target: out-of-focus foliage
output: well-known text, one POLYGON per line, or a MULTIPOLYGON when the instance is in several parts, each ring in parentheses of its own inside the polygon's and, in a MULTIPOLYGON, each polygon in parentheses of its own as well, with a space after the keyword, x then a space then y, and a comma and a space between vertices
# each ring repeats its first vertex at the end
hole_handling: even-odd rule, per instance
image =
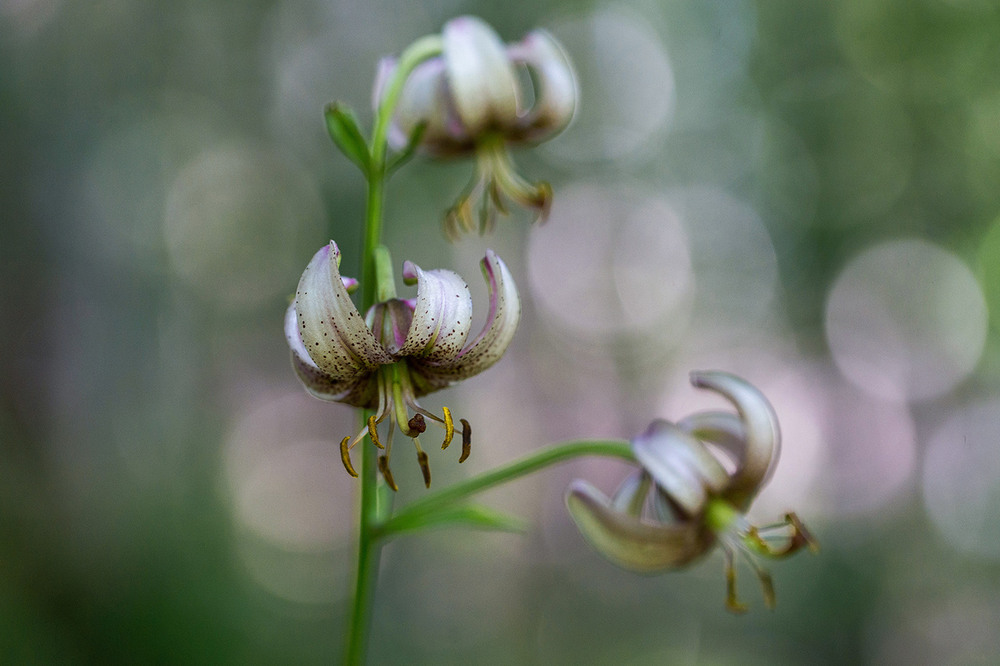
MULTIPOLYGON (((508 40, 545 26, 565 45, 582 85, 578 116, 565 134, 539 149, 514 153, 523 174, 552 182, 556 199, 548 223, 530 230, 524 218, 502 225, 503 236, 443 245, 439 220, 473 165, 411 162, 390 182, 386 239, 397 257, 473 275, 487 245, 504 255, 528 300, 514 347, 500 364, 443 397, 477 424, 477 447, 464 467, 479 471, 550 441, 575 436, 631 437, 656 417, 675 418, 696 406, 684 383, 689 369, 720 368, 746 376, 772 399, 785 432, 781 463, 755 507, 764 518, 794 507, 816 532, 824 550, 776 569, 779 608, 732 618, 723 610, 718 558, 683 573, 643 579, 611 567, 583 544, 561 505, 567 479, 584 475, 609 492, 622 469, 599 460, 553 470, 484 496, 485 502, 530 519, 525 536, 440 531, 393 542, 386 551, 375 611, 372 657, 374 663, 991 663, 1000 660, 994 629, 1000 622, 1000 187, 1000 6, 989 0, 738 1, 485 3, 374 1, 267 3, 0 0, 0 661, 7 663, 327 663, 339 653, 350 566, 354 482, 341 469, 335 442, 354 427, 351 411, 309 399, 290 370, 281 317, 308 258, 333 235, 342 247, 356 246, 364 199, 362 179, 325 136, 323 105, 338 98, 366 110, 376 61, 461 13, 480 14, 508 40)), ((400 470, 401 504, 425 492, 414 465, 400 470)), ((433 459, 436 486, 470 471, 433 459)))

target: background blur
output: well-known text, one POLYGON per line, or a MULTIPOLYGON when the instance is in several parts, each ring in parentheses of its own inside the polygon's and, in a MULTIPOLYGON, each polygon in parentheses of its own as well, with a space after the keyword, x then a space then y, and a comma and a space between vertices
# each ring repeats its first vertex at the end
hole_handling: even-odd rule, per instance
MULTIPOLYGON (((436 409, 445 402, 476 427, 477 446, 467 464, 431 450, 436 485, 499 464, 548 442, 579 436, 630 437, 655 417, 675 418, 718 401, 686 384, 689 369, 723 368, 744 375, 771 396, 785 429, 784 457, 753 515, 765 523, 795 509, 815 531, 824 550, 773 565, 779 608, 767 612, 751 571, 739 578, 749 615, 728 615, 719 554, 685 572, 646 578, 618 571, 584 544, 562 507, 568 481, 583 476, 609 492, 624 475, 624 466, 596 459, 549 470, 482 498, 528 520, 524 536, 446 530, 396 541, 386 549, 372 641, 372 663, 483 664, 1000 663, 1000 245, 1000 7, 991 0, 853 0, 845 2, 694 0, 589 3, 538 0, 525 9, 485 2, 358 0, 275 2, 0 0, 0 661, 11 663, 329 663, 340 655, 351 552, 354 483, 340 465, 334 444, 352 429, 352 411, 308 398, 290 370, 280 322, 307 259, 333 234, 344 250, 344 273, 356 275, 364 183, 325 135, 321 107, 336 98, 356 107, 367 126, 369 91, 377 60, 462 13, 480 14, 512 42, 537 25, 551 29, 575 60, 583 95, 574 125, 550 144, 514 155, 527 177, 551 180, 557 196, 549 223, 530 230, 523 216, 501 221, 499 236, 444 244, 439 220, 473 165, 412 162, 390 182, 386 239, 398 261, 456 268, 485 303, 477 262, 488 245, 505 257, 522 289, 525 316, 511 353, 491 371, 425 402, 436 409)), ((423 493, 417 467, 396 464, 401 504, 423 493)))

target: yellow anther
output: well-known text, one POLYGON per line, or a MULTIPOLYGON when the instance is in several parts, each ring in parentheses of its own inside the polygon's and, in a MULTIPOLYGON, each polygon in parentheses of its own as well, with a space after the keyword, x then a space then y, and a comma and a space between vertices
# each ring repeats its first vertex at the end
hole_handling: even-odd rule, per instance
POLYGON ((398 491, 398 487, 395 482, 388 464, 388 457, 384 455, 378 457, 378 467, 384 478, 388 486, 394 491, 398 491))
POLYGON ((431 482, 431 475, 427 453, 421 450, 417 454, 418 459, 424 479, 425 487, 429 489, 431 482))
POLYGON ((454 435, 454 423, 450 411, 447 407, 443 407, 442 409, 444 417, 444 423, 446 434, 442 446, 442 450, 446 449, 450 444, 454 435))
POLYGON ((462 452, 458 462, 461 463, 465 461, 469 456, 471 452, 471 441, 472 431, 471 426, 467 420, 463 418, 460 421, 463 426, 462 437, 462 452))
POLYGON ((351 437, 348 436, 343 439, 340 446, 341 456, 344 467, 351 476, 356 478, 358 475, 351 462, 349 448, 349 444, 351 437))
POLYGON ((369 436, 372 442, 380 449, 384 449, 384 448, 379 439, 377 431, 375 415, 370 415, 367 422, 369 436))

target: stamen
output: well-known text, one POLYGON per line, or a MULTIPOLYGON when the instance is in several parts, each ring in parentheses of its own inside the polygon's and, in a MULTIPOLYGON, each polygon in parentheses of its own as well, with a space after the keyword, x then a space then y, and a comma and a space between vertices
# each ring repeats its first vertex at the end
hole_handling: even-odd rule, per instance
POLYGON ((377 423, 375 415, 370 415, 367 422, 369 436, 372 442, 380 449, 385 449, 379 439, 376 427, 377 423))
MULTIPOLYGON (((408 422, 408 427, 410 431, 420 435, 426 431, 426 423, 423 416, 419 413, 416 413, 408 422)), ((412 433, 410 436, 413 437, 412 433)))
POLYGON ((472 431, 471 426, 465 418, 459 420, 463 426, 462 437, 462 452, 458 462, 461 463, 465 461, 469 456, 471 452, 471 441, 472 431))
POLYGON ((771 575, 768 571, 761 567, 748 555, 746 558, 755 571, 757 576, 761 583, 765 604, 767 608, 773 610, 776 605, 776 596, 771 575))
POLYGON ((343 438, 340 447, 342 461, 347 472, 353 477, 357 478, 358 474, 353 467, 350 457, 350 453, 349 445, 351 438, 350 436, 343 438))
POLYGON ((818 552, 819 545, 794 513, 786 514, 784 522, 769 525, 759 528, 751 526, 742 537, 744 543, 751 551, 770 557, 779 558, 788 556, 807 546, 811 552, 818 552), (782 538, 787 540, 783 546, 772 545, 768 540, 772 540, 782 538), (779 530, 786 531, 790 529, 790 533, 777 535, 764 533, 779 530))
POLYGON ((451 443, 454 433, 454 423, 450 411, 448 407, 443 407, 442 409, 444 417, 445 438, 442 444, 442 450, 446 449, 451 443))
POLYGON ((388 486, 394 491, 398 491, 398 487, 395 482, 388 464, 388 456, 384 455, 378 456, 378 467, 384 478, 388 486))
POLYGON ((429 488, 431 484, 431 475, 427 453, 419 449, 417 453, 418 462, 420 465, 426 488, 429 488))
POLYGON ((747 606, 738 601, 735 582, 736 575, 733 552, 727 548, 724 550, 725 568, 725 572, 727 588, 727 593, 726 606, 729 611, 736 613, 743 613, 747 611, 747 606))

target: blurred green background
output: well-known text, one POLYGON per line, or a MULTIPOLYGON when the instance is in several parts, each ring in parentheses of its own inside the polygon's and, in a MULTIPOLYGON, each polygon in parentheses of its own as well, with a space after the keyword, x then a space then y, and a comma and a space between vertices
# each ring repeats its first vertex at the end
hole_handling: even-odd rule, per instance
MULTIPOLYGON (((351 410, 309 399, 293 377, 281 328, 283 311, 308 258, 332 235, 344 250, 344 273, 355 275, 364 190, 360 176, 325 136, 321 107, 336 98, 352 104, 365 121, 376 61, 463 12, 481 15, 509 42, 542 25, 559 37, 576 64, 582 90, 578 117, 563 136, 515 156, 527 177, 550 179, 557 195, 549 223, 535 229, 515 215, 495 237, 444 244, 439 219, 470 173, 471 163, 411 163, 390 182, 386 239, 399 261, 456 268, 484 303, 476 262, 490 245, 510 264, 525 300, 521 329, 509 355, 489 372, 425 401, 435 409, 445 402, 477 428, 477 447, 467 464, 431 451, 436 484, 491 467, 550 441, 582 436, 629 437, 655 417, 676 418, 714 401, 685 384, 688 370, 715 367, 744 375, 772 397, 786 434, 781 465, 754 509, 762 523, 795 509, 814 530, 824 550, 773 565, 779 607, 768 613, 749 570, 739 580, 750 614, 727 615, 719 554, 685 572, 646 578, 621 572, 588 549, 565 514, 561 496, 571 478, 584 477, 610 492, 626 469, 594 459, 553 469, 484 496, 486 502, 528 519, 521 536, 445 531, 401 539, 386 548, 371 645, 371 663, 967 664, 1000 662, 1000 264, 1000 6, 992 0, 852 0, 844 2, 693 0, 589 3, 543 0, 527 4, 337 0, 273 3, 0 0, 0 660, 4 663, 332 663, 340 655, 349 576, 354 483, 342 470, 334 445, 353 428, 351 410)), ((398 464, 400 504, 423 494, 417 466, 398 464)))

